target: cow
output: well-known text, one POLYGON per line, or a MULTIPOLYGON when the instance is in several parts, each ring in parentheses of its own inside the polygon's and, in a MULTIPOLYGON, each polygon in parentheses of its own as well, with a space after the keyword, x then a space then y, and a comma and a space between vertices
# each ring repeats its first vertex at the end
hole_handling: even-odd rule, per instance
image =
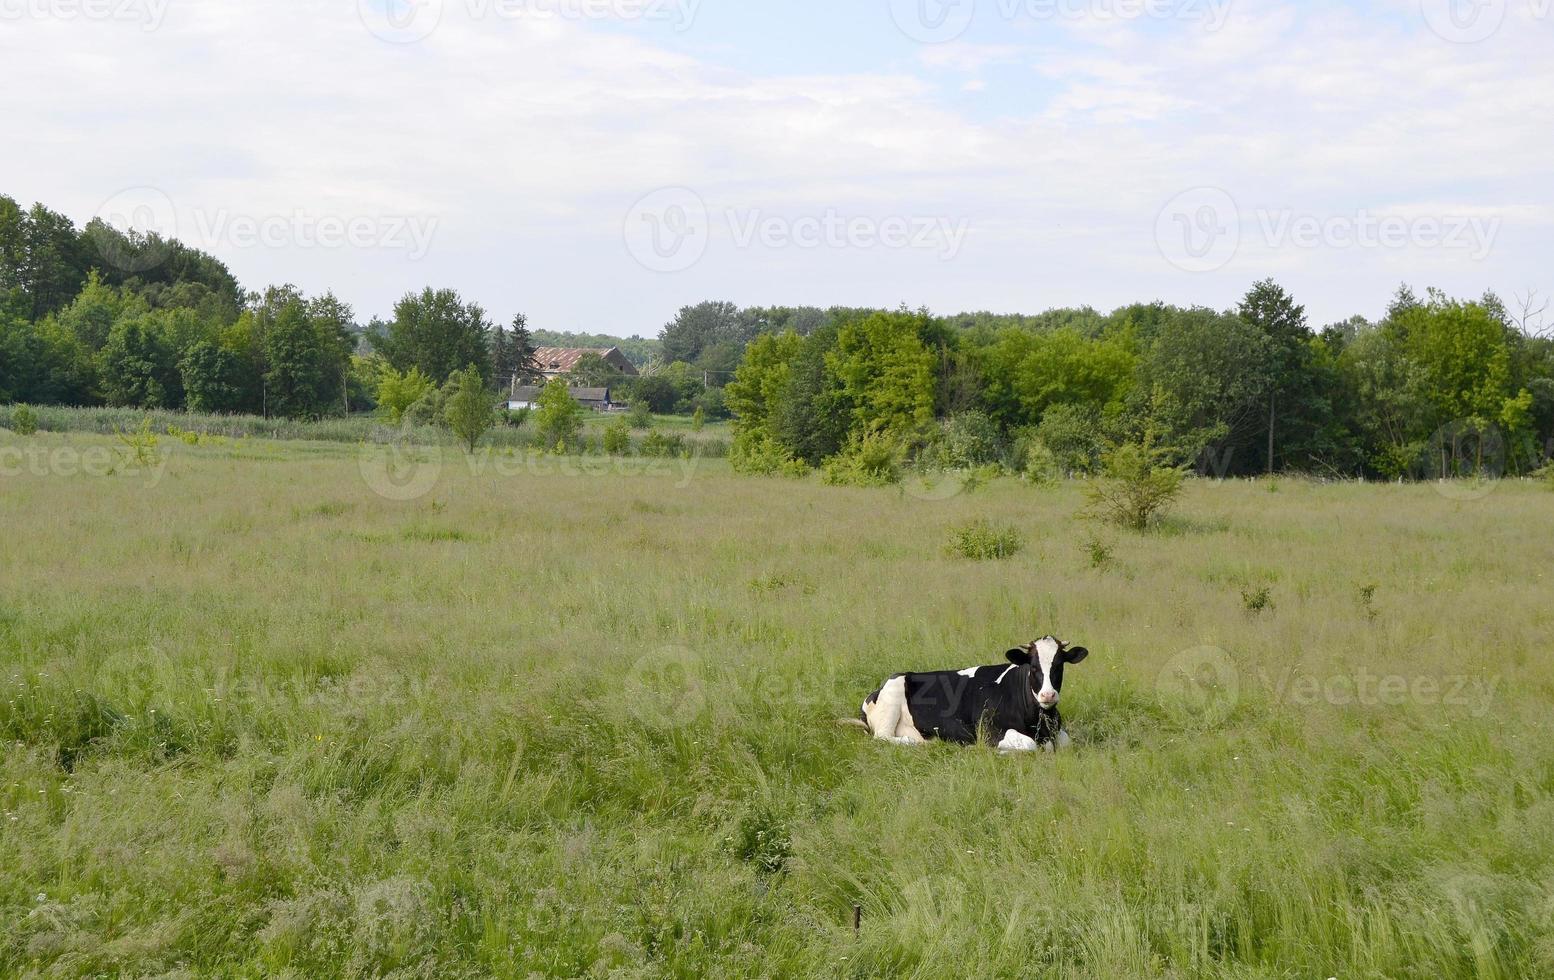
POLYGON ((939 740, 965 745, 985 740, 1006 751, 1032 751, 1067 747, 1071 741, 1057 709, 1065 665, 1081 663, 1090 652, 1082 646, 1071 647, 1051 635, 1007 651, 1008 664, 939 672, 897 674, 890 678, 862 704, 860 723, 879 739, 907 745, 939 740))

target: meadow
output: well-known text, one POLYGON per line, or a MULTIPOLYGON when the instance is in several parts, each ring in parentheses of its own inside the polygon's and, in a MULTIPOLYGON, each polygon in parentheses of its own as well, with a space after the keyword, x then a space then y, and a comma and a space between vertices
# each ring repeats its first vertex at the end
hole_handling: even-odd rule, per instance
POLYGON ((1171 521, 1148 535, 1109 531, 1077 519, 1083 488, 1000 479, 953 495, 735 476, 721 460, 576 461, 424 450, 431 477, 413 493, 381 492, 374 448, 326 441, 168 439, 138 466, 113 437, 81 432, 0 433, 0 977, 939 977, 1512 978, 1554 975, 1553 493, 1531 482, 1454 486, 1192 480, 1171 521), (1076 744, 1068 753, 1004 756, 985 748, 887 746, 836 724, 891 672, 999 662, 1008 647, 1051 631, 1093 652, 1066 676, 1063 709, 1076 744), (978 518, 1016 529, 1024 547, 1002 560, 972 561, 945 550, 956 530, 978 518))

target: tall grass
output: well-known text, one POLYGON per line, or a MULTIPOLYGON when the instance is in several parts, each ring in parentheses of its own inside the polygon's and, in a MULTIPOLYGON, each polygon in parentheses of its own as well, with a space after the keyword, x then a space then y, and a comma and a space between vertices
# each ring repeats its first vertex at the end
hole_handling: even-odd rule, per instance
MULTIPOLYGON (((451 465, 425 498, 398 504, 368 490, 353 446, 277 443, 266 457, 177 442, 161 482, 8 469, 0 478, 7 523, 0 552, 0 976, 567 976, 1534 977, 1554 974, 1554 750, 1550 730, 1554 494, 1510 483, 1480 501, 1449 500, 1426 486, 1319 485, 1286 479, 1275 497, 1255 484, 1189 482, 1177 522, 1110 541, 1107 562, 1087 562, 1080 490, 997 480, 975 493, 932 503, 896 491, 735 477, 716 461, 682 472, 587 476, 582 468, 504 474, 451 465), (1051 631, 1094 652, 1065 676, 1064 712, 1077 744, 1067 754, 1003 757, 987 749, 885 746, 833 725, 892 672, 998 662, 1007 646, 1051 631), (1472 705, 1444 706, 1420 695, 1373 705, 1299 695, 1301 677, 1327 684, 1361 674, 1499 683, 1472 705), (1221 710, 1197 711, 1163 681, 1183 653, 1220 649, 1236 694, 1221 710), (950 530, 978 518, 1020 528, 1028 546, 1002 562, 968 562, 943 551, 950 530), (1252 617, 1241 592, 1267 585, 1279 600, 1252 617)), ((111 446, 104 437, 47 431, 25 439, 0 431, 0 449, 111 446)))

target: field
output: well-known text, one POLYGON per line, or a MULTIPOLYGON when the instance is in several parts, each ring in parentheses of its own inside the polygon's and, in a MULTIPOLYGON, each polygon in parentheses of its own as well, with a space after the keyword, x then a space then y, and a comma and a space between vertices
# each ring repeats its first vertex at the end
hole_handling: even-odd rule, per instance
POLYGON ((1554 975, 1553 494, 1531 482, 1471 487, 1194 481, 1171 522, 1148 536, 1100 531, 1077 519, 1082 489, 1002 480, 952 497, 738 477, 720 461, 562 461, 427 453, 427 482, 383 485, 375 461, 347 442, 163 440, 140 465, 111 436, 0 432, 0 740, 0 976, 527 977, 845 976, 1506 978, 1554 975), (1005 648, 1049 631, 1090 647, 1093 656, 1067 673, 1063 707, 1076 744, 1068 753, 1005 757, 987 749, 891 747, 835 725, 891 672, 999 662, 1005 648), (971 561, 945 553, 952 528, 979 516, 1018 527, 1026 547, 1004 561, 971 561))

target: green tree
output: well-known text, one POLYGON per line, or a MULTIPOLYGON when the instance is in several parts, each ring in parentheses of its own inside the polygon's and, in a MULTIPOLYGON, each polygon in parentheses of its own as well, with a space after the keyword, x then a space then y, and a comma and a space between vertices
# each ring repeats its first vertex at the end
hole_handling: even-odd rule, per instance
POLYGON ((137 408, 177 408, 182 399, 181 383, 173 350, 163 335, 161 323, 152 314, 142 313, 120 319, 108 336, 108 341, 98 355, 103 391, 110 405, 125 405, 137 408))
POLYGON ((1133 383, 1137 360, 1129 334, 1092 340, 1069 326, 1038 334, 1015 327, 999 331, 996 342, 981 353, 985 405, 993 416, 1009 427, 1036 424, 1053 405, 1089 404, 1104 412, 1120 410, 1133 383))
POLYGON ((1267 380, 1265 396, 1267 405, 1266 446, 1264 458, 1266 472, 1273 473, 1276 463, 1276 448, 1281 432, 1288 443, 1298 430, 1321 426, 1323 420, 1313 418, 1321 403, 1314 396, 1314 380, 1310 368, 1313 351, 1304 307, 1296 304, 1290 295, 1271 278, 1255 284, 1241 301, 1238 312, 1242 319, 1263 333, 1267 380))
POLYGON ((542 445, 548 447, 556 445, 571 446, 575 441, 583 425, 583 409, 573 398, 565 381, 558 378, 550 381, 543 387, 537 399, 536 426, 542 445))
POLYGON ((316 417, 326 413, 335 402, 336 381, 334 368, 340 357, 332 339, 308 314, 305 304, 297 299, 283 306, 269 326, 263 341, 266 369, 264 378, 269 414, 293 418, 316 417))
POLYGON ((395 371, 391 368, 385 368, 377 379, 376 398, 379 408, 393 424, 399 424, 409 408, 427 395, 435 387, 430 380, 415 367, 404 373, 395 371))
POLYGON ((1158 438, 1158 447, 1181 461, 1191 460, 1210 447, 1217 449, 1219 468, 1230 469, 1237 455, 1260 430, 1268 383, 1267 342, 1262 332, 1234 314, 1223 314, 1204 308, 1174 311, 1160 322, 1148 350, 1139 361, 1136 381, 1128 402, 1136 430, 1152 426, 1158 438))
POLYGON ((841 392, 853 408, 854 431, 874 430, 901 435, 924 429, 934 420, 935 356, 922 337, 931 326, 927 314, 901 311, 873 314, 844 324, 838 330, 836 348, 827 355, 827 364, 840 383, 841 392))
POLYGON ((439 385, 456 371, 473 364, 486 380, 492 373, 488 335, 490 327, 482 308, 474 303, 464 304, 455 290, 426 288, 420 294, 408 294, 396 304, 393 321, 387 325, 383 333, 372 338, 378 350, 395 370, 403 372, 416 368, 439 385))
POLYGON ((234 413, 242 410, 245 394, 241 376, 243 361, 239 353, 223 347, 212 341, 199 341, 189 348, 178 363, 187 407, 190 411, 213 413, 234 413))
POLYGON ((453 390, 446 403, 446 416, 449 427, 465 446, 467 452, 473 453, 481 438, 497 423, 497 411, 495 398, 475 364, 456 374, 450 379, 453 390))

